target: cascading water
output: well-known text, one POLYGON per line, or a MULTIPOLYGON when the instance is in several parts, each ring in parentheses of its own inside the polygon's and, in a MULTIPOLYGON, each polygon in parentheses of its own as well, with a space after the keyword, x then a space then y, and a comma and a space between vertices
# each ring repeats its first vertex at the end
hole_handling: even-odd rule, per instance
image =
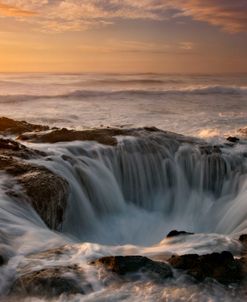
MULTIPOLYGON (((147 134, 145 130, 138 137, 119 137, 117 146, 105 146, 92 142, 79 142, 33 145, 47 153, 46 157, 33 161, 48 168, 68 181, 70 189, 70 193, 64 221, 60 228, 59 233, 50 231, 30 206, 23 207, 12 201, 3 192, 1 198, 0 228, 7 234, 8 240, 2 243, 11 259, 3 272, 2 292, 6 291, 16 272, 16 267, 23 262, 33 269, 54 265, 48 260, 37 260, 33 263, 26 257, 29 253, 67 244, 70 248, 70 259, 65 255, 58 260, 58 264, 79 263, 86 271, 88 259, 111 254, 138 254, 156 257, 173 253, 204 253, 226 249, 238 254, 241 245, 234 238, 238 235, 247 231, 247 210, 246 206, 247 188, 247 175, 246 144, 235 147, 224 146, 216 147, 197 140, 169 133, 155 132, 147 134), (198 233, 185 239, 164 240, 167 233, 174 228, 198 233)), ((169 284, 165 293, 156 284, 149 294, 145 291, 146 302, 160 299, 160 293, 170 301, 179 301, 175 297, 196 295, 194 299, 220 297, 214 292, 215 288, 208 290, 192 287, 187 288, 183 279, 176 280, 187 293, 172 293, 173 284, 169 284)), ((83 301, 112 301, 115 289, 102 293, 102 285, 93 285, 96 293, 88 298, 78 297, 83 301)), ((231 300, 225 290, 215 285, 222 298, 231 300)), ((126 285, 130 293, 126 300, 131 302, 135 292, 126 285)), ((141 302, 143 293, 137 292, 141 302)))
POLYGON ((92 143, 74 143, 57 145, 50 156, 51 161, 43 163, 68 180, 71 190, 65 222, 62 227, 62 232, 72 235, 82 241, 87 241, 111 244, 123 244, 127 243, 149 245, 160 241, 170 229, 177 228, 195 232, 222 233, 229 234, 244 231, 247 226, 241 220, 244 214, 236 217, 230 215, 229 210, 242 212, 241 208, 246 191, 246 161, 244 155, 240 152, 230 153, 227 148, 222 149, 201 144, 183 142, 171 135, 155 134, 149 137, 119 139, 118 147, 107 147, 92 143))

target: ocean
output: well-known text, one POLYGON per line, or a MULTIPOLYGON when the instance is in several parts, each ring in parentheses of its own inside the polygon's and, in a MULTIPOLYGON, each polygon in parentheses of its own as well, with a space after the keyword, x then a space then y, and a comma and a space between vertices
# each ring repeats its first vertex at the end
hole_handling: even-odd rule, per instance
POLYGON ((225 76, 199 75, 174 75, 152 74, 24 74, 0 74, 0 114, 18 119, 61 127, 86 128, 106 126, 115 127, 131 127, 154 126, 161 129, 194 136, 205 137, 222 136, 232 134, 240 128, 246 126, 247 116, 247 75, 229 75, 225 76))
POLYGON ((180 270, 173 270, 174 277, 160 282, 140 272, 129 280, 97 269, 88 263, 98 258, 111 255, 141 255, 156 260, 166 260, 172 255, 195 254, 202 255, 214 252, 230 251, 235 257, 240 257, 241 251, 240 235, 247 232, 247 139, 240 130, 247 127, 247 75, 175 75, 153 74, 0 74, 0 116, 55 127, 80 130, 98 128, 116 127, 121 129, 140 128, 137 136, 117 136, 117 146, 109 146, 90 141, 77 141, 50 143, 19 141, 27 147, 42 151, 40 157, 24 159, 26 163, 44 166, 54 173, 65 179, 69 186, 68 204, 63 224, 58 231, 51 231, 32 208, 18 201, 18 194, 5 194, 10 189, 16 193, 21 191, 20 184, 13 182, 9 174, 2 171, 0 178, 0 249, 9 259, 8 263, 0 267, 0 297, 5 301, 74 301, 138 301, 165 301, 169 302, 196 301, 246 301, 246 290, 236 284, 224 285, 208 278, 202 282, 196 282, 180 270), (84 292, 68 296, 64 293, 55 298, 42 296, 8 296, 14 281, 23 274, 60 266, 66 267, 76 265, 82 270, 88 285, 81 285, 84 292), (191 232, 195 235, 165 238, 172 229, 191 232), (225 139, 229 136, 240 137, 239 143, 231 143, 225 139), (155 127, 168 132, 148 131, 142 127, 155 127), (41 252, 59 248, 59 253, 42 254, 41 252))

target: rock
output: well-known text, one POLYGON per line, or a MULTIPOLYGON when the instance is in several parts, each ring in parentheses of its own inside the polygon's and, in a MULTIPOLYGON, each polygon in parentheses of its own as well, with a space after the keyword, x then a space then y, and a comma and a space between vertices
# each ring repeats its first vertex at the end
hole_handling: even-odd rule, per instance
POLYGON ((243 254, 246 254, 247 250, 247 234, 242 234, 241 236, 240 234, 239 241, 241 242, 243 246, 243 252, 242 250, 243 254))
POLYGON ((169 232, 166 237, 168 237, 166 238, 174 237, 182 235, 193 235, 194 233, 187 232, 185 231, 181 231, 173 230, 169 232))
POLYGON ((203 145, 199 146, 199 147, 201 154, 209 155, 220 154, 218 155, 222 154, 222 152, 220 146, 214 145, 203 145))
POLYGON ((214 278, 219 282, 224 284, 235 283, 239 282, 244 279, 243 267, 242 263, 238 260, 234 259, 233 255, 229 252, 225 251, 221 253, 216 253, 208 254, 200 256, 196 254, 191 254, 179 256, 172 256, 168 261, 174 268, 186 270, 187 274, 194 277, 197 281, 202 281, 206 278, 214 278))
POLYGON ((1 254, 0 257, 0 266, 4 265, 5 264, 5 260, 3 256, 1 254))
POLYGON ((12 140, 8 140, 0 139, 0 169, 6 172, 13 178, 13 182, 9 181, 5 185, 7 190, 7 194, 15 198, 19 202, 23 199, 30 204, 36 211, 47 225, 50 229, 58 229, 62 222, 66 207, 69 187, 66 180, 50 171, 47 168, 38 166, 24 161, 23 159, 40 157, 42 154, 26 147, 12 140), (12 189, 16 182, 22 186, 23 191, 18 191, 12 189))
POLYGON ((70 130, 65 128, 61 129, 57 129, 49 132, 43 133, 33 133, 19 136, 18 139, 31 141, 34 142, 52 143, 63 142, 73 141, 77 140, 84 141, 96 141, 103 144, 112 146, 117 145, 117 140, 112 136, 120 134, 119 133, 118 129, 97 129, 80 131, 70 130))
POLYGON ((229 136, 226 140, 232 143, 236 143, 239 142, 240 139, 236 137, 229 136))
POLYGON ((171 277, 173 276, 171 269, 167 264, 162 262, 154 261, 146 257, 140 256, 108 256, 95 260, 91 264, 97 265, 103 265, 106 269, 115 273, 119 275, 124 275, 130 273, 135 273, 139 271, 158 276, 159 278, 163 279, 171 277))
POLYGON ((239 241, 240 241, 245 244, 247 244, 247 234, 242 234, 241 236, 240 234, 239 241))
POLYGON ((27 273, 20 276, 14 283, 11 289, 10 294, 12 295, 25 296, 48 297, 46 298, 56 297, 62 294, 83 294, 91 292, 92 288, 90 284, 86 281, 82 270, 76 265, 62 267, 60 266, 56 267, 46 268, 36 271, 27 273))
POLYGON ((50 128, 48 126, 38 125, 28 123, 24 121, 15 121, 15 120, 4 117, 1 117, 0 120, 0 134, 1 132, 4 134, 19 134, 27 132, 38 131, 42 131, 47 130, 50 128))
POLYGON ((45 168, 41 167, 36 167, 32 166, 29 170, 16 177, 16 179, 23 187, 28 198, 27 200, 33 207, 50 229, 59 229, 63 221, 64 216, 67 204, 68 195, 69 187, 67 181, 45 168))
POLYGON ((247 127, 243 128, 238 129, 238 132, 242 137, 246 138, 247 136, 247 127))
POLYGON ((36 143, 52 143, 73 141, 77 140, 84 141, 95 141, 102 144, 106 145, 113 146, 117 145, 117 140, 114 136, 129 136, 140 137, 144 135, 151 134, 158 132, 168 136, 173 134, 160 130, 156 128, 149 127, 133 129, 113 128, 108 127, 106 128, 94 129, 79 131, 73 130, 69 130, 65 128, 61 129, 55 129, 50 131, 33 133, 28 133, 20 135, 18 139, 26 141, 30 141, 36 143))
POLYGON ((29 148, 11 139, 8 139, 0 138, 0 155, 4 155, 6 156, 13 157, 11 156, 18 157, 24 159, 28 159, 46 155, 45 153, 40 151, 29 148))

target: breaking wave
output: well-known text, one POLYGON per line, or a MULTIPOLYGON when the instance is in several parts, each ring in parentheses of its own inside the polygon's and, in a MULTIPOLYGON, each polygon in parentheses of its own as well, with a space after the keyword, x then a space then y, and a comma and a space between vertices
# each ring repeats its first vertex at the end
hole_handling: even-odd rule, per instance
POLYGON ((103 97, 126 98, 135 96, 146 97, 144 96, 151 97, 174 96, 199 95, 197 96, 218 95, 243 96, 247 95, 247 86, 236 87, 238 86, 204 86, 202 87, 189 87, 177 89, 155 90, 136 89, 116 90, 112 90, 108 91, 104 90, 75 90, 64 94, 52 95, 31 95, 27 94, 9 95, 0 95, 0 102, 9 102, 26 101, 36 99, 44 99, 73 98, 92 98, 103 97))

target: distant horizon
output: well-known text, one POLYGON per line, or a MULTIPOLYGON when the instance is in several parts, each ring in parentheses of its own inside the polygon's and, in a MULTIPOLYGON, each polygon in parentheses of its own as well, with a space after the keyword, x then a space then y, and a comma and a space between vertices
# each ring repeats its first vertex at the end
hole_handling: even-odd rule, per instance
POLYGON ((88 71, 77 72, 69 71, 67 72, 59 71, 10 71, 0 71, 0 74, 45 74, 50 75, 48 74, 69 75, 80 75, 87 74, 108 75, 156 75, 181 76, 215 76, 213 75, 220 76, 229 76, 233 75, 238 76, 247 75, 247 71, 239 72, 215 72, 209 73, 205 72, 192 72, 188 73, 184 72, 178 73, 180 72, 148 72, 150 71, 144 72, 122 72, 100 71, 88 71))

